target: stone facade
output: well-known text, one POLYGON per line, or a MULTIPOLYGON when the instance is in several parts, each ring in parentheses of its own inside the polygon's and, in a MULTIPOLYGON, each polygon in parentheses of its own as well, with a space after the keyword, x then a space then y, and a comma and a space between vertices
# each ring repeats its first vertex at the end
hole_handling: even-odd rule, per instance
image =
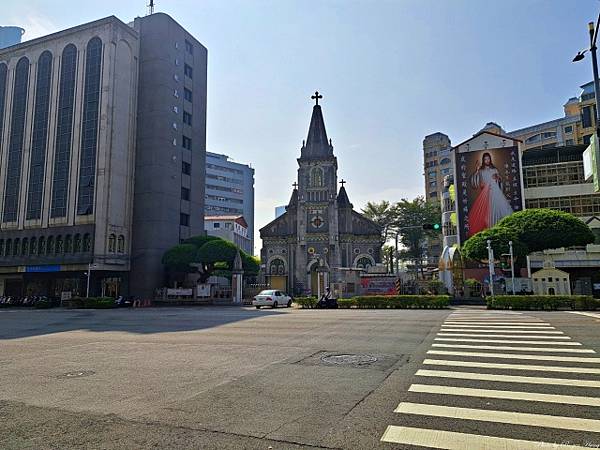
POLYGON ((381 248, 383 244, 380 227, 355 211, 343 186, 338 190, 338 163, 333 151, 333 145, 327 137, 321 108, 318 104, 314 106, 307 140, 302 145, 297 180, 285 213, 260 230, 263 246, 261 257, 265 272, 272 287, 290 292, 316 295, 332 283, 345 283, 350 268, 367 268, 381 262, 381 248))

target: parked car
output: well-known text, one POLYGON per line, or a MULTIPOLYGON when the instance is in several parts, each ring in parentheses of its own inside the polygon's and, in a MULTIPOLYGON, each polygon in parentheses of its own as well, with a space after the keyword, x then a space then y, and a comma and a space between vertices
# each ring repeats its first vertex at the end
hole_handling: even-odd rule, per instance
POLYGON ((281 291, 275 290, 264 290, 254 297, 252 304, 258 309, 262 306, 270 306, 274 308, 281 306, 291 307, 293 300, 293 298, 281 291))

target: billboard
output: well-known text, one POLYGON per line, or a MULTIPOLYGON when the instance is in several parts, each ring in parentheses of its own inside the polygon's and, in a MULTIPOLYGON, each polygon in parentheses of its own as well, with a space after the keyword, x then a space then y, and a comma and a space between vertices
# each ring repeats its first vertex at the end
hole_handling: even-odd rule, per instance
POLYGON ((463 243, 471 236, 494 225, 504 217, 523 208, 521 171, 518 146, 471 151, 460 153, 455 149, 455 177, 456 201, 458 217, 458 228, 459 242, 463 243))

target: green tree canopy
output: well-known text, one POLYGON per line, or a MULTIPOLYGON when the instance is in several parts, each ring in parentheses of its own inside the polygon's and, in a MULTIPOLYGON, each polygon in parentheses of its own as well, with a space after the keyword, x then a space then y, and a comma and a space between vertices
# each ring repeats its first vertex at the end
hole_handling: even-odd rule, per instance
POLYGON ((594 234, 587 225, 579 219, 571 214, 565 212, 549 209, 527 209, 513 214, 502 219, 495 227, 504 228, 513 232, 518 240, 527 246, 530 252, 540 251, 555 248, 577 246, 582 246, 594 242, 594 234))
POLYGON ((516 259, 528 255, 528 248, 518 238, 516 233, 508 229, 500 227, 495 227, 479 232, 468 239, 463 245, 461 251, 466 258, 479 261, 488 260, 487 240, 491 240, 491 246, 494 252, 495 259, 499 259, 501 255, 509 253, 509 242, 513 241, 513 254, 516 259))
POLYGON ((191 272, 192 270, 190 264, 194 262, 198 251, 197 247, 191 244, 180 244, 173 247, 166 252, 165 253, 162 258, 162 263, 170 270, 176 272, 191 272))
POLYGON ((376 202, 368 202, 366 206, 362 210, 362 214, 377 224, 382 228, 385 241, 388 240, 391 228, 395 219, 395 214, 393 206, 389 202, 384 200, 378 203, 376 202))
POLYGON ((214 239, 216 240, 211 240, 200 247, 196 255, 196 261, 206 264, 213 264, 219 262, 224 262, 231 264, 236 256, 238 249, 233 243, 222 239, 214 239))
POLYGON ((430 223, 440 223, 441 213, 439 202, 426 202, 423 197, 418 197, 412 200, 403 199, 393 207, 393 214, 394 220, 393 225, 398 231, 401 237, 401 243, 405 248, 401 254, 406 258, 413 261, 417 270, 422 269, 422 262, 426 252, 424 242, 426 238, 431 237, 439 236, 441 230, 423 230, 422 225, 430 223))
POLYGON ((207 236, 201 235, 197 236, 194 236, 185 240, 184 243, 187 244, 191 244, 197 247, 198 248, 202 247, 203 245, 210 241, 219 240, 220 238, 218 237, 206 235, 207 236))

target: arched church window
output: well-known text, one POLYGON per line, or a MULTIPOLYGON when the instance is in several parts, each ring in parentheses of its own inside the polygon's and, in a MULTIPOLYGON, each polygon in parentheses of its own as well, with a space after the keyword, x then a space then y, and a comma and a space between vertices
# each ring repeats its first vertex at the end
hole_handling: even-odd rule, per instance
POLYGON ((357 268, 363 269, 367 269, 372 266, 372 262, 369 258, 365 257, 359 258, 356 264, 357 268))
POLYGON ((311 177, 310 175, 311 182, 311 186, 314 187, 320 187, 324 186, 324 176, 323 169, 319 167, 315 167, 311 169, 311 177))
POLYGON ((277 259, 272 260, 270 264, 269 273, 272 275, 281 275, 285 274, 285 266, 283 260, 277 258, 277 259))

